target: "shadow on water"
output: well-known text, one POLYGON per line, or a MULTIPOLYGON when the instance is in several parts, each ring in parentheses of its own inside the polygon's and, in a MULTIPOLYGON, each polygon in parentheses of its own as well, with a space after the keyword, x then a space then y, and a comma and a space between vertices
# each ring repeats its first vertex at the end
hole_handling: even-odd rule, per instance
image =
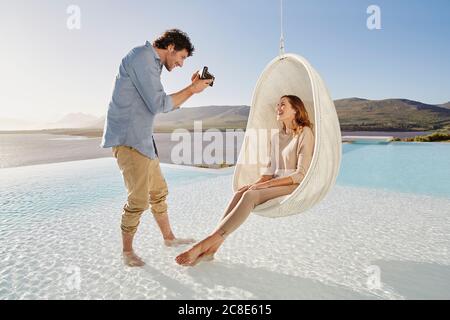
POLYGON ((382 284, 392 288, 407 299, 450 299, 450 266, 433 263, 425 263, 413 261, 395 261, 377 260, 372 263, 380 268, 382 284))
POLYGON ((187 286, 182 284, 178 281, 172 278, 165 275, 160 271, 158 269, 154 268, 149 265, 145 265, 142 269, 151 275, 152 279, 160 283, 167 289, 168 293, 169 299, 194 299, 196 292, 191 288, 187 286))
POLYGON ((377 297, 372 295, 364 295, 342 286, 334 285, 329 285, 310 279, 287 275, 259 268, 251 268, 243 264, 234 264, 215 261, 208 263, 202 263, 195 267, 188 270, 189 275, 198 283, 211 289, 217 286, 230 287, 238 288, 251 294, 251 299, 377 299, 377 297))

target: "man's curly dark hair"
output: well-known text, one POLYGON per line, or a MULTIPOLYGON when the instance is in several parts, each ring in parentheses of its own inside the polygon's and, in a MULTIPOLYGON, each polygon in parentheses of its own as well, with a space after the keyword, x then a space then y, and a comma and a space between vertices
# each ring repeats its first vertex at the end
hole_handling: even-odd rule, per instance
POLYGON ((178 29, 171 29, 164 32, 160 37, 155 40, 153 44, 156 48, 163 49, 167 49, 168 46, 172 44, 174 45, 176 51, 180 51, 184 49, 188 50, 188 57, 192 56, 195 49, 190 40, 189 36, 184 32, 178 29))

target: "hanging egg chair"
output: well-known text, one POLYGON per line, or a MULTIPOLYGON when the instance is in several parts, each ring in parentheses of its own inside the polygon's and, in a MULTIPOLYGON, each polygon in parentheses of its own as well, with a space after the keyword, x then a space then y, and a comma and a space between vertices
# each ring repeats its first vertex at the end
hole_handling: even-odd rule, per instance
POLYGON ((280 129, 279 124, 276 119, 276 106, 280 98, 284 95, 296 95, 303 101, 309 116, 315 138, 314 151, 310 166, 299 186, 289 195, 270 200, 254 208, 253 213, 267 217, 277 218, 302 213, 309 209, 322 200, 334 185, 339 172, 342 150, 340 126, 335 107, 323 80, 317 72, 305 58, 295 54, 284 54, 284 40, 281 36, 280 55, 271 61, 263 71, 257 83, 254 91, 245 135, 233 176, 233 190, 237 191, 242 186, 253 183, 259 179, 264 168, 267 164, 270 148, 269 144, 255 143, 251 135, 256 132, 266 132, 269 143, 271 135, 270 133, 280 129), (249 163, 248 159, 254 157, 258 154, 257 161, 249 163), (265 156, 260 157, 261 153, 265 156))

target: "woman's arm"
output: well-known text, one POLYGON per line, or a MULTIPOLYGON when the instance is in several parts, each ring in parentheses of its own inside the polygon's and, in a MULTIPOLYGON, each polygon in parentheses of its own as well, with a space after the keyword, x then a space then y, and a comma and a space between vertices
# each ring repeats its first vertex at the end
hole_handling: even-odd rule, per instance
POLYGON ((298 156, 297 167, 294 173, 290 174, 289 176, 272 179, 268 181, 259 183, 252 186, 249 190, 255 190, 283 186, 289 186, 295 184, 300 184, 304 177, 311 163, 312 158, 314 149, 314 136, 310 128, 305 134, 305 136, 299 149, 298 156))
POLYGON ((314 142, 315 138, 310 128, 306 126, 304 134, 304 137, 301 143, 300 149, 298 155, 298 160, 295 172, 288 176, 293 179, 293 182, 298 184, 302 181, 306 174, 310 166, 312 160, 314 149, 314 142))
POLYGON ((273 179, 273 175, 263 175, 254 183, 253 184, 253 185, 256 184, 265 182, 273 179))
POLYGON ((273 175, 262 175, 257 181, 252 184, 246 185, 240 188, 238 191, 243 192, 241 191, 245 191, 249 189, 253 186, 258 184, 266 182, 273 179, 273 175))

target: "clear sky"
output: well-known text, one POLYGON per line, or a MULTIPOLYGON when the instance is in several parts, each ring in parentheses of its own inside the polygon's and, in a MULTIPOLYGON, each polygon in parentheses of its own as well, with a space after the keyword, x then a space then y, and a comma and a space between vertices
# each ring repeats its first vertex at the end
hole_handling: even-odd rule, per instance
MULTIPOLYGON (((105 114, 111 94, 113 83, 122 57, 133 47, 152 40, 168 28, 179 28, 188 33, 196 49, 195 55, 187 60, 184 67, 171 72, 163 71, 163 84, 169 94, 186 86, 193 72, 206 64, 216 77, 215 86, 188 101, 185 106, 250 104, 253 88, 264 66, 277 55, 280 33, 279 0, 174 0, 168 1, 66 0, 1 0, 0 21, 0 60, 2 75, 0 79, 0 118, 12 118, 42 120, 55 120, 69 112, 81 112, 96 115, 105 114), (66 24, 69 14, 65 11, 72 3, 81 9, 81 30, 69 30, 66 24)), ((450 101, 450 0, 284 0, 286 51, 299 54, 308 59, 324 78, 334 99, 350 97, 359 97, 371 99, 404 98, 435 104, 450 101), (369 30, 365 22, 369 16, 366 11, 370 4, 377 4, 381 10, 381 30, 369 30)))

